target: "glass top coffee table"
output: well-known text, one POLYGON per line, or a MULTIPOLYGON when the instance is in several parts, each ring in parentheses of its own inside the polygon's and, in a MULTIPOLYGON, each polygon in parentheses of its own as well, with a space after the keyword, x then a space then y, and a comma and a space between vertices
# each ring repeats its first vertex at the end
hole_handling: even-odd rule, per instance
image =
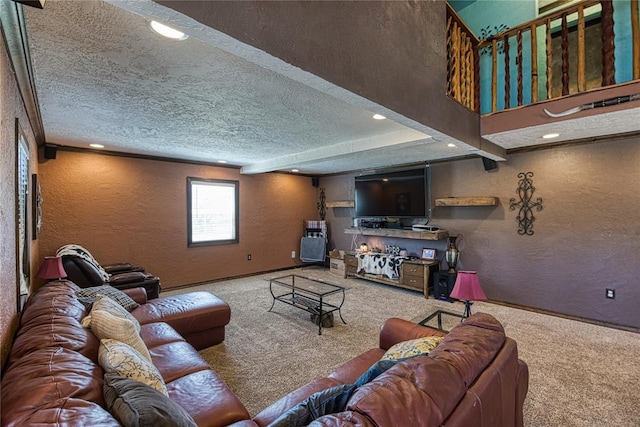
POLYGON ((273 299, 272 305, 268 312, 272 311, 276 301, 279 301, 288 304, 315 315, 318 323, 318 334, 322 335, 322 322, 323 318, 333 312, 337 311, 343 323, 346 324, 340 311, 345 299, 345 288, 337 285, 328 283, 320 280, 294 274, 290 274, 285 276, 269 279, 269 289, 273 299), (340 293, 342 299, 338 302, 332 300, 332 303, 326 301, 326 298, 333 295, 337 295, 336 299, 340 299, 340 293))

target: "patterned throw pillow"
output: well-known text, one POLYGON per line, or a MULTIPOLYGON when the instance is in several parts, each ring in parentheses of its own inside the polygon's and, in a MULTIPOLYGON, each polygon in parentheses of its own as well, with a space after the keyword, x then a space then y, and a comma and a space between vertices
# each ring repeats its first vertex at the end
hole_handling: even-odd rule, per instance
POLYGON ((108 296, 119 304, 128 311, 131 311, 139 306, 139 304, 126 294, 120 290, 110 285, 102 285, 93 287, 83 288, 77 291, 76 294, 79 297, 85 297, 82 299, 86 302, 86 298, 95 298, 95 296, 99 294, 108 296))
POLYGON ((421 355, 427 354, 435 348, 444 338, 435 336, 430 336, 406 341, 398 343, 389 348, 381 360, 394 360, 421 355))
POLYGON ((106 406, 110 413, 122 423, 124 427, 143 426, 166 427, 198 427, 192 417, 179 405, 155 389, 135 380, 110 374, 105 374, 103 387, 106 406))
POLYGON ((117 340, 129 345, 135 349, 143 356, 151 362, 151 357, 146 346, 139 333, 140 327, 138 321, 134 318, 129 313, 108 297, 100 295, 97 295, 93 308, 89 316, 85 317, 82 321, 83 326, 90 327, 95 336, 100 340, 109 338, 117 340))
POLYGON ((168 397, 166 386, 160 373, 154 365, 148 360, 143 357, 137 350, 126 344, 113 339, 102 339, 99 351, 99 362, 106 373, 126 377, 141 382, 150 386, 168 397))
POLYGON ((134 326, 137 332, 140 332, 141 327, 137 319, 110 297, 102 294, 97 294, 94 298, 93 306, 91 312, 82 321, 82 325, 87 328, 89 328, 91 324, 92 313, 95 311, 105 311, 116 317, 129 320, 134 326))

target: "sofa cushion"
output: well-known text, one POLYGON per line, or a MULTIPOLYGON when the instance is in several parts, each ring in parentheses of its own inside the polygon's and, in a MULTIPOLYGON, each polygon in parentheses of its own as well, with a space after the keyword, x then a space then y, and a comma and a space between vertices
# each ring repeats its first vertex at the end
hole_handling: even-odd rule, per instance
POLYGON ((80 320, 85 310, 79 311, 80 316, 64 316, 65 310, 58 310, 58 306, 66 303, 67 299, 55 297, 47 302, 48 309, 31 306, 40 314, 36 317, 31 310, 24 313, 23 325, 17 332, 6 368, 30 353, 39 349, 50 348, 64 348, 78 352, 97 363, 97 357, 99 341, 95 335, 81 325, 80 320))
POLYGON ((166 384, 170 399, 186 409, 199 426, 227 426, 240 421, 250 419, 248 411, 236 395, 219 376, 215 371, 209 369, 188 374, 166 384))
POLYGON ((433 350, 443 339, 443 337, 431 336, 404 341, 393 345, 384 355, 380 360, 396 360, 414 356, 427 354, 433 350))
POLYGON ((102 339, 99 351, 99 361, 105 372, 134 379, 152 387, 164 394, 168 396, 166 386, 160 373, 156 367, 136 350, 127 344, 111 339, 102 339))
POLYGON ((150 352, 153 348, 172 342, 184 342, 185 340, 178 332, 165 322, 157 322, 155 323, 150 323, 141 325, 140 335, 150 352))
POLYGON ((104 380, 104 393, 106 408, 126 427, 148 426, 163 427, 196 427, 196 423, 182 407, 154 388, 133 379, 114 375, 106 374, 104 380))
MULTIPOLYGON (((223 329, 229 323, 231 314, 229 305, 224 301, 209 292, 197 291, 163 297, 164 298, 153 299, 135 309, 132 313, 142 324, 158 322, 166 322, 171 326, 191 344, 197 349, 205 348, 192 342, 189 337, 202 333, 209 336, 215 329, 223 329)), ((210 346, 222 341, 206 343, 210 346)))
POLYGON ((139 306, 139 304, 126 294, 120 290, 112 286, 106 285, 102 285, 100 286, 91 287, 80 289, 76 292, 77 296, 82 298, 86 301, 96 297, 98 295, 105 295, 111 298, 128 311, 131 311, 139 306))
POLYGON ((162 375, 163 379, 167 383, 183 376, 199 371, 206 370, 210 370, 211 366, 206 362, 195 349, 183 340, 178 342, 171 342, 161 345, 153 347, 150 351, 152 359, 154 365, 162 375))
POLYGON ((83 320, 83 325, 91 328, 92 331, 100 340, 109 338, 126 343, 134 348, 142 355, 150 361, 151 357, 148 350, 139 333, 140 326, 136 319, 134 318, 115 302, 106 296, 98 295, 95 303, 90 315, 83 320))
POLYGON ((466 392, 466 388, 455 368, 444 362, 435 361, 428 356, 416 356, 397 364, 370 382, 358 388, 349 401, 345 410, 358 412, 370 418, 377 425, 399 426, 440 425, 466 392), (395 408, 391 412, 388 408, 395 408))
POLYGON ((430 357, 438 360, 445 361, 455 367, 463 378, 467 387, 471 385, 477 377, 493 360, 504 344, 506 338, 503 327, 493 316, 483 313, 476 313, 464 322, 457 325, 449 332, 442 343, 430 353, 430 357))
MULTIPOLYGON (((1 425, 31 425, 25 420, 32 420, 36 414, 48 408, 57 408, 57 411, 50 411, 52 423, 66 417, 71 417, 78 405, 89 408, 89 412, 99 412, 104 403, 102 390, 103 370, 95 363, 78 352, 60 347, 51 347, 32 351, 13 363, 10 369, 3 372, 1 392, 2 409, 1 413, 2 419, 1 425), (58 406, 62 402, 65 406, 58 406)), ((103 418, 104 414, 96 414, 96 418, 103 418)))

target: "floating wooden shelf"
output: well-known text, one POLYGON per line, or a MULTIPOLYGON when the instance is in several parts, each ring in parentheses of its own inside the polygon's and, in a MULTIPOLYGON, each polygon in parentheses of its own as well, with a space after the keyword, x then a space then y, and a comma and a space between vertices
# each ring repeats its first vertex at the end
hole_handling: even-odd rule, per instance
POLYGON ((326 207, 331 208, 351 208, 355 207, 355 202, 352 200, 344 200, 342 201, 334 201, 326 202, 326 207))
POLYGON ((439 230, 435 232, 417 231, 400 229, 380 228, 350 227, 345 229, 345 234, 358 234, 383 237, 389 237, 410 239, 431 240, 442 240, 448 238, 448 231, 444 230, 439 230))
POLYGON ((498 197, 487 196, 485 197, 457 197, 439 198, 435 199, 435 205, 438 206, 497 206, 499 199, 498 197))

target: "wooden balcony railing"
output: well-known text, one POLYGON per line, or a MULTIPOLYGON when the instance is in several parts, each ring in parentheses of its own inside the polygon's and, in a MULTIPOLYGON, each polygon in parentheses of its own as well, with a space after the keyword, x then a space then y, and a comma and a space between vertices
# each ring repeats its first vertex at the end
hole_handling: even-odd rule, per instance
MULTIPOLYGON (((560 10, 499 33, 479 42, 454 11, 449 6, 447 20, 448 76, 447 94, 474 111, 479 111, 480 75, 479 52, 490 53, 491 85, 490 113, 499 109, 499 92, 503 92, 504 109, 554 98, 616 84, 613 9, 614 2, 610 0, 583 0, 560 10)), ((640 79, 640 27, 638 15, 638 0, 630 0, 630 3, 614 3, 623 7, 632 6, 629 14, 632 45, 631 75, 633 80, 640 79)), ((489 96, 489 90, 482 90, 483 96, 489 96)))
POLYGON ((448 78, 447 83, 447 95, 473 111, 480 112, 480 99, 478 47, 479 42, 477 38, 449 5, 447 3, 447 54, 448 58, 447 67, 448 78))

